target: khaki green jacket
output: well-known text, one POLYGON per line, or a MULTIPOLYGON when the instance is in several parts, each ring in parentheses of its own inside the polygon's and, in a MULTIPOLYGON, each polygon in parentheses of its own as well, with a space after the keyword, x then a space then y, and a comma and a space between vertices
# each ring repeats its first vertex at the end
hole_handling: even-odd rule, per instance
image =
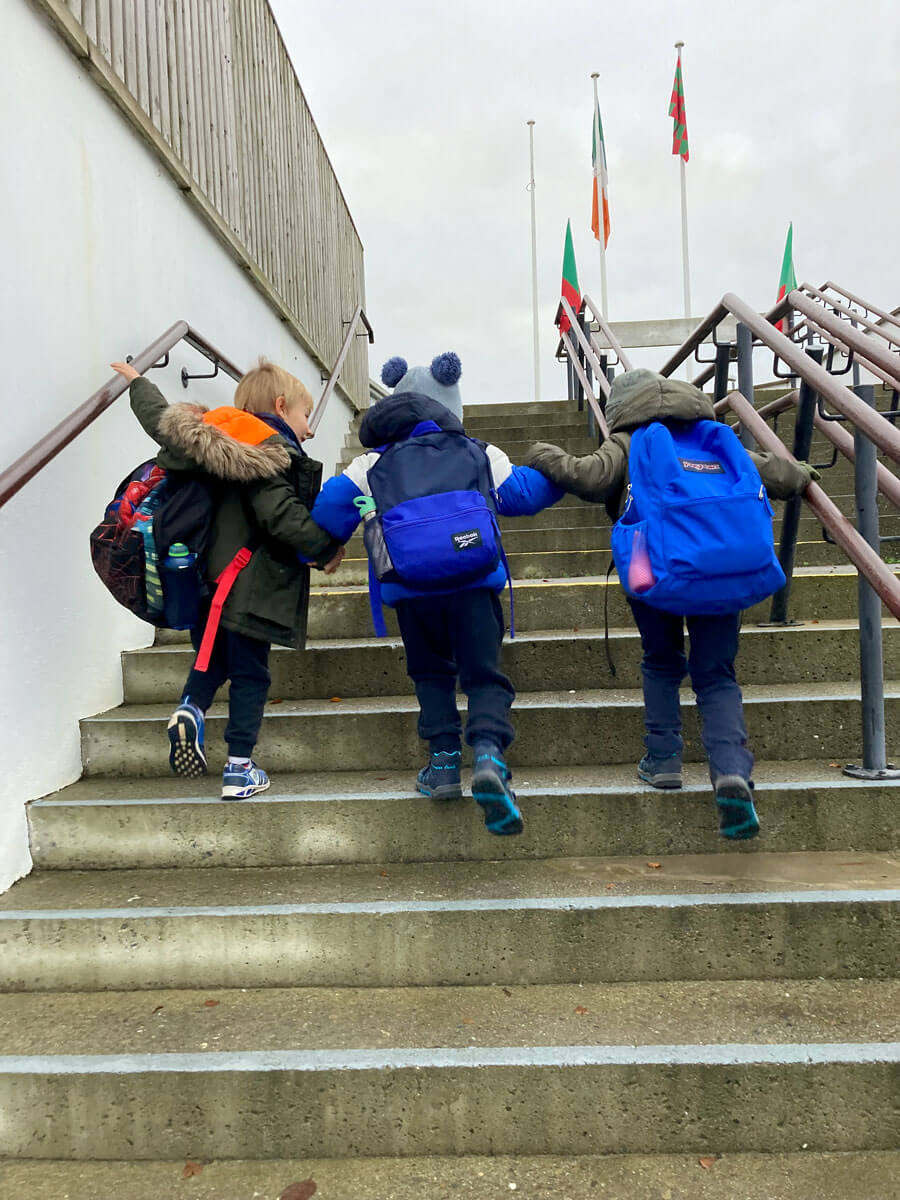
POLYGON ((130 384, 131 407, 144 429, 162 448, 155 461, 167 470, 206 474, 221 483, 221 499, 217 509, 207 563, 208 578, 214 581, 242 546, 255 547, 250 562, 238 576, 223 610, 222 626, 263 641, 299 648, 305 643, 310 585, 309 567, 298 559, 298 553, 321 567, 333 556, 341 545, 313 521, 309 513, 319 489, 322 467, 253 415, 230 407, 210 411, 194 404, 168 404, 161 392, 149 381, 141 377, 130 384))
MULTIPOLYGON (((595 451, 585 456, 575 456, 554 445, 543 443, 534 444, 525 456, 525 463, 540 471, 555 484, 586 500, 605 503, 611 519, 615 520, 621 513, 629 480, 628 457, 632 430, 653 421, 715 419, 712 400, 688 382, 669 379, 648 370, 639 369, 617 376, 613 382, 606 414, 611 436, 595 451)), ((811 478, 809 468, 792 460, 783 459, 771 454, 748 451, 759 472, 770 498, 783 499, 806 490, 811 478)))

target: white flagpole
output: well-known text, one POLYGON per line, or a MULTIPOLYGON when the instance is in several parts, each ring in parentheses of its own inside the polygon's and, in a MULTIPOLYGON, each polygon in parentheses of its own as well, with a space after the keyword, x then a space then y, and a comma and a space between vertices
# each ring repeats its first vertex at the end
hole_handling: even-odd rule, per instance
POLYGON ((531 242, 532 264, 532 293, 534 356, 534 400, 540 402, 540 363, 539 340, 538 293, 536 237, 536 211, 534 165, 534 139, 533 134, 534 120, 528 120, 530 149, 530 177, 528 187, 531 199, 531 242))
POLYGON ((598 163, 594 165, 594 175, 598 192, 598 210, 600 233, 599 241, 601 270, 601 306, 604 319, 609 320, 608 306, 606 259, 605 231, 603 218, 601 180, 598 165, 602 156, 601 137, 598 118, 599 111, 598 90, 598 83, 599 73, 592 73, 594 97, 594 145, 598 163))
MULTIPOLYGON (((683 278, 684 312, 685 318, 690 319, 692 315, 691 310, 690 274, 689 259, 686 174, 686 164, 683 155, 679 155, 680 165, 681 200, 683 258, 683 278)), ((692 362, 689 357, 686 362, 686 370, 688 381, 692 379, 692 362)), ((679 54, 684 45, 684 41, 680 41, 674 45, 679 54)))

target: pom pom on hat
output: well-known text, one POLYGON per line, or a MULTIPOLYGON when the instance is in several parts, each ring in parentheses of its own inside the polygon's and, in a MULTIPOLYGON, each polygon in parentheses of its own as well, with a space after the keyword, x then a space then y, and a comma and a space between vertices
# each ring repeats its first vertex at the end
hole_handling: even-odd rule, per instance
POLYGON ((436 356, 431 363, 431 373, 437 382, 445 386, 451 386, 457 383, 461 375, 461 361, 457 354, 451 351, 436 356))
MULTIPOLYGON (((408 371, 408 364, 405 359, 399 356, 394 356, 385 362, 382 368, 381 375, 382 381, 387 387, 392 388, 396 386, 408 371)), ((435 358, 435 362, 439 361, 435 358)))

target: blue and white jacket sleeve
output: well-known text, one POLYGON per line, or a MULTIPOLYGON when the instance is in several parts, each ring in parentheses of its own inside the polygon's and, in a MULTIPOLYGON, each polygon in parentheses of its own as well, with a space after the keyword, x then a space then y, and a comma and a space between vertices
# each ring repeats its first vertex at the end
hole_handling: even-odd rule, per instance
POLYGON ((513 465, 506 453, 489 443, 486 447, 500 514, 506 516, 522 516, 533 515, 556 503, 565 493, 537 470, 530 467, 513 465))
POLYGON ((354 531, 360 519, 359 511, 353 502, 358 496, 371 494, 367 479, 368 471, 379 456, 375 451, 356 457, 342 474, 330 478, 323 484, 311 511, 312 518, 321 527, 342 543, 347 541, 354 531))

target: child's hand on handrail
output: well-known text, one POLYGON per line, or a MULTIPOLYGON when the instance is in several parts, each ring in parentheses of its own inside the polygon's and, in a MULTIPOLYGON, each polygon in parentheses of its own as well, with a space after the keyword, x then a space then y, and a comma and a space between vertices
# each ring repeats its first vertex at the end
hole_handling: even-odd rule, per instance
POLYGON ((134 380, 140 377, 140 373, 136 371, 130 363, 122 362, 112 362, 110 365, 116 372, 124 377, 129 383, 134 380))

